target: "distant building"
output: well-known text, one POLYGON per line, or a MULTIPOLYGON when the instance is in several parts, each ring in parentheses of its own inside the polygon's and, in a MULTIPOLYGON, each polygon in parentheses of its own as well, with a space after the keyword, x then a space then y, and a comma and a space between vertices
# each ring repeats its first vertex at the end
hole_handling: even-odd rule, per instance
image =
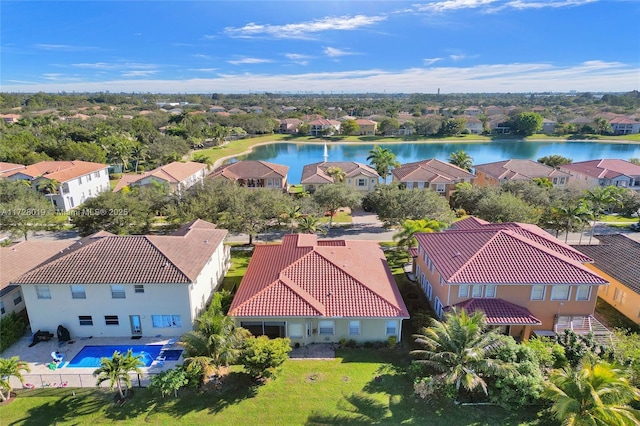
POLYGON ((480 164, 474 166, 474 171, 477 177, 475 183, 479 186, 497 185, 509 181, 531 181, 535 178, 547 178, 556 186, 563 187, 567 185, 571 176, 570 172, 558 170, 554 168, 532 160, 514 159, 490 163, 480 164))
POLYGON ((475 179, 475 175, 457 166, 435 159, 429 159, 421 161, 404 164, 392 170, 392 181, 403 184, 408 189, 430 189, 449 198, 457 183, 466 182, 470 183, 475 179))
POLYGON ((190 162, 173 162, 141 174, 131 174, 123 175, 117 184, 113 191, 116 192, 127 186, 141 186, 152 185, 154 182, 167 185, 171 191, 179 195, 184 191, 196 184, 203 182, 208 172, 208 166, 202 163, 188 161, 190 162))
POLYGON ((244 160, 222 166, 213 171, 209 177, 213 179, 222 178, 238 183, 241 186, 249 188, 265 188, 280 189, 287 192, 288 186, 287 178, 289 167, 287 166, 262 161, 244 160))
POLYGON ((353 188, 362 193, 368 193, 374 191, 379 182, 380 176, 374 169, 367 165, 355 162, 322 162, 305 165, 303 168, 301 182, 305 191, 313 192, 321 186, 334 183, 333 177, 327 174, 327 170, 332 167, 338 167, 345 173, 344 184, 353 188))
POLYGON ((576 162, 560 166, 560 170, 572 174, 574 181, 583 182, 590 188, 600 186, 613 186, 629 188, 640 192, 640 166, 621 159, 599 159, 580 162, 576 162))

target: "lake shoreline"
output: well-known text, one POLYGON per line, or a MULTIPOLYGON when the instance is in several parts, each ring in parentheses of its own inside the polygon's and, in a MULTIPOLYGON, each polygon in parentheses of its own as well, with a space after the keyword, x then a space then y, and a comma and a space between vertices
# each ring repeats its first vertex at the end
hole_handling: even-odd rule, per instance
POLYGON ((526 143, 527 142, 555 142, 559 143, 574 142, 604 143, 609 144, 627 144, 640 145, 640 141, 624 140, 626 141, 602 139, 592 140, 573 140, 565 138, 545 138, 527 139, 523 140, 519 139, 491 140, 483 139, 430 139, 410 141, 403 140, 381 141, 354 141, 310 140, 297 142, 283 139, 257 142, 248 147, 245 151, 238 153, 227 155, 216 159, 212 167, 214 170, 220 167, 227 161, 234 158, 252 153, 256 147, 279 143, 285 143, 311 145, 332 145, 393 144, 428 144, 432 143, 436 144, 447 143, 455 144, 470 143, 479 143, 502 142, 514 141, 526 143))

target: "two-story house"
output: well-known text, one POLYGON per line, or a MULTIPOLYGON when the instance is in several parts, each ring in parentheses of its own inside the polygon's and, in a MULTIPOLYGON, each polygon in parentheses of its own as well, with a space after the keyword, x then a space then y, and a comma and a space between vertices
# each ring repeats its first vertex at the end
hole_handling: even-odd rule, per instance
POLYGON ((215 228, 213 224, 197 219, 169 235, 142 235, 118 236, 102 231, 82 239, 50 258, 42 257, 44 262, 10 282, 21 287, 32 330, 50 330, 61 324, 74 336, 83 337, 162 336, 179 336, 192 329, 194 320, 205 308, 213 293, 217 289, 230 265, 229 249, 223 243, 228 231, 215 228))
POLYGON ((475 185, 482 186, 498 185, 510 181, 531 181, 535 178, 546 178, 556 186, 560 187, 564 187, 568 184, 571 173, 554 168, 532 160, 515 159, 475 165, 474 170, 476 177, 475 185))
POLYGON ((212 179, 222 178, 236 182, 241 186, 249 188, 265 188, 280 189, 287 192, 288 187, 288 183, 287 179, 289 167, 287 166, 263 161, 247 160, 243 160, 219 167, 208 176, 212 179))
POLYGON ((416 278, 438 316, 442 317, 444 311, 455 306, 464 308, 468 311, 482 310, 487 316, 488 324, 500 327, 505 334, 526 339, 534 332, 541 334, 550 334, 571 327, 578 333, 595 332, 597 322, 593 316, 599 286, 608 283, 605 279, 586 267, 584 263, 592 262, 590 258, 560 241, 534 225, 515 223, 500 223, 494 224, 474 218, 469 218, 456 223, 451 229, 442 232, 417 234, 418 246, 415 261, 416 278))
POLYGON ((131 187, 152 185, 154 182, 168 186, 171 192, 181 195, 186 190, 196 184, 202 183, 208 172, 208 166, 202 163, 189 161, 187 162, 173 162, 141 174, 135 174, 123 175, 114 189, 114 193, 127 186, 131 187))
POLYGON ((592 188, 600 186, 614 186, 632 189, 636 191, 640 191, 640 166, 625 160, 619 159, 599 159, 580 162, 576 162, 560 166, 560 170, 571 174, 574 181, 583 183, 588 188, 592 188))
POLYGON ((341 124, 340 121, 321 118, 309 122, 310 130, 310 135, 315 136, 320 136, 331 135, 337 133, 339 133, 341 124))
POLYGON ((344 178, 343 183, 353 188, 362 193, 368 193, 374 191, 380 180, 380 176, 374 169, 367 165, 355 162, 329 162, 328 161, 304 165, 300 182, 303 186, 305 191, 313 192, 323 185, 335 183, 334 178, 326 172, 332 168, 339 168, 344 174, 344 178))
POLYGON ((435 159, 426 160, 404 164, 392 170, 392 182, 403 184, 408 189, 430 189, 449 198, 457 183, 466 182, 470 183, 475 179, 475 175, 457 166, 435 159))
POLYGON ((375 135, 377 130, 377 122, 372 120, 366 119, 357 119, 355 120, 359 127, 359 135, 375 135))
POLYGON ((609 121, 613 134, 620 135, 635 134, 640 133, 640 122, 631 119, 626 117, 615 117, 609 121))
POLYGON ((35 189, 42 188, 44 183, 49 182, 54 184, 55 190, 46 194, 57 210, 67 211, 82 204, 88 199, 96 196, 102 192, 110 190, 108 170, 108 165, 104 164, 81 161, 42 161, 7 173, 3 176, 9 179, 16 180, 26 180, 31 182, 31 186, 35 189))

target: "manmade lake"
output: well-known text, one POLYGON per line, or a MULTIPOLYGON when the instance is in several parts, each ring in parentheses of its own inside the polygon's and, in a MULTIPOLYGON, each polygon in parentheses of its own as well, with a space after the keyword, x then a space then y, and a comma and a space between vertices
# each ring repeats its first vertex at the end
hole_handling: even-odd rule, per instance
MULTIPOLYGON (((454 142, 416 142, 379 144, 361 143, 327 143, 328 161, 354 161, 367 164, 367 156, 375 144, 388 149, 394 153, 401 164, 433 158, 447 162, 450 152, 464 150, 472 156, 474 164, 479 164, 510 159, 529 159, 536 160, 540 157, 557 154, 578 161, 603 158, 618 158, 627 160, 632 157, 640 158, 640 143, 612 143, 581 141, 571 141, 565 142, 553 141, 536 142, 512 141, 470 142, 466 143, 454 142)), ((295 184, 300 182, 303 165, 323 161, 324 145, 320 143, 282 143, 281 142, 253 147, 254 151, 249 154, 236 157, 232 160, 260 160, 289 166, 288 181, 295 184)))

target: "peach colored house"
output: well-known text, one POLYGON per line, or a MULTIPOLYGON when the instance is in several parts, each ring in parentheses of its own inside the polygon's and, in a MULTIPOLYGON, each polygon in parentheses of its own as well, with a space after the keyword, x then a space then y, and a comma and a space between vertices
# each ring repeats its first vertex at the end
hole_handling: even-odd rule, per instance
POLYGON ((357 119, 355 120, 359 127, 359 135, 374 135, 376 134, 377 126, 377 122, 367 119, 357 119))
POLYGON ((245 160, 220 167, 213 171, 209 177, 213 179, 218 178, 224 178, 230 181, 235 181, 241 186, 249 188, 272 188, 281 189, 285 192, 288 188, 288 183, 287 178, 289 167, 287 166, 263 161, 245 160))
POLYGON ((571 327, 577 333, 600 332, 600 327, 593 315, 599 287, 609 282, 585 266, 592 259, 558 240, 535 225, 516 223, 500 223, 494 224, 474 218, 468 218, 454 224, 451 229, 442 232, 417 234, 416 278, 438 316, 442 317, 444 311, 456 306, 465 308, 470 311, 481 310, 486 313, 489 325, 499 326, 503 333, 527 340, 532 333, 549 335, 571 327))
POLYGON ((556 169, 532 160, 520 159, 510 159, 496 162, 481 164, 474 166, 474 170, 476 177, 475 185, 481 186, 498 185, 508 181, 530 181, 535 178, 547 178, 556 186, 561 187, 565 187, 568 183, 571 176, 569 172, 556 169))
POLYGON ((272 338, 287 337, 295 344, 304 345, 312 343, 338 342, 342 339, 360 341, 385 341, 393 335, 399 342, 402 335, 402 321, 410 317, 379 244, 371 241, 317 240, 317 236, 312 234, 286 234, 281 244, 257 245, 231 306, 228 315, 234 318, 237 325, 247 329, 255 335, 266 335, 272 338))
POLYGON ((585 245, 573 246, 578 250, 594 259, 594 263, 587 266, 609 281, 609 285, 600 287, 598 295, 621 313, 636 323, 640 324, 640 243, 622 234, 598 235, 599 245, 585 245))
POLYGON ((334 167, 338 167, 345 173, 344 184, 364 194, 374 191, 379 182, 380 176, 374 169, 367 165, 355 162, 341 161, 343 162, 322 162, 305 165, 303 169, 300 183, 304 186, 305 191, 313 192, 323 185, 335 183, 333 177, 327 174, 328 169, 334 167))
POLYGON ((464 182, 470 183, 475 179, 475 175, 457 166, 435 159, 426 160, 404 164, 399 167, 392 170, 392 182, 404 184, 407 189, 430 189, 449 198, 457 183, 464 182))
POLYGON ((203 181, 207 174, 209 167, 205 164, 190 161, 188 162, 173 162, 141 174, 123 175, 113 190, 115 192, 119 191, 127 186, 141 186, 150 185, 154 182, 168 185, 172 192, 179 194, 194 185, 203 181))

